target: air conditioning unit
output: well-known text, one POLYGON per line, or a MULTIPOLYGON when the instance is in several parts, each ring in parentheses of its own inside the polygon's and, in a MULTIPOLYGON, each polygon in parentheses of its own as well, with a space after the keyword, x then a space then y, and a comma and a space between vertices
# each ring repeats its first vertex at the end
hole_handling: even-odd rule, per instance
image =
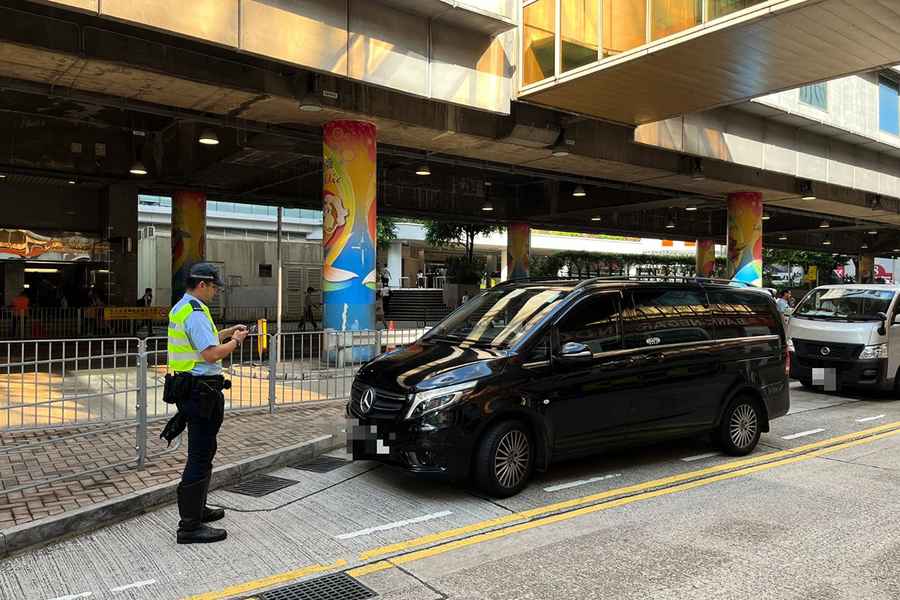
POLYGON ((138 233, 139 233, 139 239, 143 239, 148 238, 155 237, 155 226, 149 225, 151 226, 146 226, 140 229, 138 233))

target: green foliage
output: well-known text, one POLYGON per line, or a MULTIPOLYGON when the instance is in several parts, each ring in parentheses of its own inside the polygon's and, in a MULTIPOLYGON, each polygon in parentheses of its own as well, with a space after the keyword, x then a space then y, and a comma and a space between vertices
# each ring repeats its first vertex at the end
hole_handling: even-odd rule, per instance
POLYGON ((377 246, 382 249, 387 247, 391 242, 397 239, 396 221, 393 218, 380 216, 377 219, 377 246))
POLYGON ((478 284, 483 278, 486 271, 484 259, 474 255, 475 238, 480 235, 489 235, 503 229, 498 226, 490 224, 457 223, 442 221, 428 221, 424 223, 426 236, 426 243, 434 247, 462 247, 465 253, 464 257, 452 257, 447 260, 447 276, 449 282, 460 284, 478 284))
MULTIPOLYGON (((570 277, 581 278, 595 276, 624 275, 633 267, 638 269, 639 274, 654 275, 693 275, 695 271, 696 259, 692 256, 660 254, 622 254, 567 251, 547 256, 531 257, 530 272, 533 277, 556 277, 561 270, 566 268, 570 277)), ((724 276, 725 259, 716 259, 717 271, 724 276)))

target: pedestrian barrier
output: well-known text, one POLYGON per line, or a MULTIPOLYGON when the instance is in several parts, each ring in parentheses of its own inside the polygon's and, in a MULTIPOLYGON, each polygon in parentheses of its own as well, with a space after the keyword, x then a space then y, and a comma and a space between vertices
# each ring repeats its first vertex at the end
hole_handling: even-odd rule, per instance
MULTIPOLYGON (((101 444, 110 436, 128 436, 134 436, 134 452, 100 465, 86 456, 65 456, 54 476, 36 481, 0 480, 0 493, 9 493, 90 474, 113 467, 143 466, 147 460, 177 450, 180 440, 169 448, 157 438, 164 424, 178 409, 163 402, 163 385, 167 367, 166 337, 112 337, 108 338, 0 341, 0 434, 3 438, 0 459, 15 463, 14 454, 25 460, 39 449, 52 459, 61 454, 51 448, 101 444)), ((226 412, 266 409, 273 414, 277 407, 315 401, 348 399, 353 378, 361 364, 386 350, 414 342, 426 329, 295 332, 270 335, 251 334, 223 364, 224 375, 233 383, 224 393, 226 412)))

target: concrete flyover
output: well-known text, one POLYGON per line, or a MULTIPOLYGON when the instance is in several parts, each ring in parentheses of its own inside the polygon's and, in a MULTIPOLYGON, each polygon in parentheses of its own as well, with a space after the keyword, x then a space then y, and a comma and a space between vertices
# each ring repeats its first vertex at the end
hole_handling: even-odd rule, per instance
MULTIPOLYGON (((869 210, 872 190, 848 180, 811 179, 802 173, 780 171, 765 163, 734 162, 727 153, 705 153, 687 144, 660 142, 630 127, 519 102, 486 101, 485 90, 511 95, 517 55, 506 39, 514 12, 502 1, 474 24, 437 19, 444 26, 466 29, 483 41, 477 61, 443 55, 435 48, 422 59, 411 45, 394 47, 372 71, 352 66, 367 55, 339 43, 354 39, 373 52, 398 33, 380 29, 378 36, 355 38, 345 24, 333 31, 343 52, 327 70, 322 55, 277 56, 246 47, 251 29, 227 40, 207 39, 209 32, 158 22, 152 31, 138 25, 140 16, 163 15, 164 11, 98 16, 93 2, 78 3, 89 12, 62 10, 20 0, 4 6, 0 26, 0 70, 7 108, 3 116, 7 145, 16 172, 62 179, 76 175, 84 185, 104 186, 126 178, 144 190, 168 193, 182 188, 203 191, 210 197, 321 208, 321 125, 339 118, 372 120, 378 129, 380 214, 528 223, 537 227, 590 232, 627 233, 687 240, 703 238, 725 241, 727 193, 759 191, 766 206, 778 211, 780 231, 814 231, 823 215, 833 216, 835 226, 882 229, 875 252, 900 247, 895 213, 869 210), (61 139, 73 141, 87 132, 110 149, 104 157, 74 156, 61 139), (217 130, 221 143, 211 151, 197 149, 196 139, 206 126, 217 130), (136 152, 153 164, 148 176, 128 176, 128 164, 136 152), (392 80, 411 71, 432 82, 429 92, 392 80), (815 185, 816 205, 801 204, 803 183, 815 185), (425 160, 433 169, 427 182, 412 173, 425 160), (28 145, 15 140, 35 117, 42 125, 28 128, 28 145), (501 32, 485 33, 483 17, 497 24, 501 32), (588 189, 586 197, 571 196, 577 185, 588 189), (442 92, 440 82, 453 80, 458 86, 442 92), (453 76, 448 65, 471 65, 453 76), (481 211, 489 194, 494 211, 481 211), (677 210, 677 228, 665 227, 677 210), (702 177, 697 176, 698 157, 702 162, 702 177), (560 140, 565 151, 552 150, 560 140), (497 72, 496 59, 507 66, 497 72)), ((859 234, 834 239, 833 251, 856 252, 862 240, 859 234)), ((816 236, 800 236, 790 242, 797 247, 821 247, 816 236)), ((300 24, 334 22, 295 12, 290 17, 300 24)), ((899 201, 900 191, 880 192, 884 206, 899 201)), ((772 2, 735 14, 745 21, 772 2)), ((797 11, 812 6, 832 3, 794 2, 797 11)), ((410 14, 417 28, 431 17, 410 14)), ((111 9, 128 3, 102 3, 111 9)), ((688 140, 674 131, 672 140, 688 140)), ((277 43, 291 48, 291 38, 277 43)))

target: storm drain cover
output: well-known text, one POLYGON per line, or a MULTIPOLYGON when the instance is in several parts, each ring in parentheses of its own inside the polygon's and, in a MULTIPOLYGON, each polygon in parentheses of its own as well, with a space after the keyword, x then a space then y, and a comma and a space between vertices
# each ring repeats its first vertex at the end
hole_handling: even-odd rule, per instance
POLYGON ((241 482, 225 490, 239 494, 255 497, 261 497, 298 483, 297 481, 266 475, 261 475, 241 482))
POLYGON ((312 460, 301 463, 292 464, 290 468, 318 473, 327 473, 347 464, 350 462, 344 459, 330 456, 320 456, 312 460))
POLYGON ((259 600, 362 600, 377 597, 376 593, 345 573, 335 573, 292 584, 284 587, 264 592, 253 597, 259 600))

